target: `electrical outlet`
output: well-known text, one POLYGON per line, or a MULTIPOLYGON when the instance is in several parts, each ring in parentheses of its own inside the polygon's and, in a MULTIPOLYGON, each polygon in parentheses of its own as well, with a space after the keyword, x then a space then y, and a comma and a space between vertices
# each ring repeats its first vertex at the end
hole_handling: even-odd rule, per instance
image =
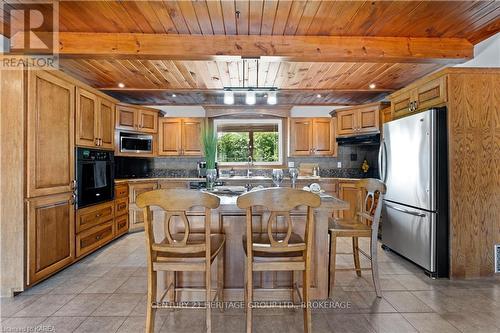
POLYGON ((500 244, 496 244, 495 246, 494 244, 494 249, 495 259, 494 264, 495 262, 495 268, 494 266, 495 273, 500 273, 500 244))
POLYGON ((342 166, 342 162, 338 161, 340 162, 337 162, 337 168, 341 168, 342 166))
POLYGON ((294 162, 288 162, 288 166, 289 168, 293 168, 295 164, 294 162))

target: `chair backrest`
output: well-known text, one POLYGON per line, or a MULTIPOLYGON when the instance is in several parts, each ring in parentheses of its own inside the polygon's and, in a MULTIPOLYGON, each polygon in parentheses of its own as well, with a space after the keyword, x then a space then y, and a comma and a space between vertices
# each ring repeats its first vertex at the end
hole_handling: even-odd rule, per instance
POLYGON ((209 252, 210 242, 211 210, 219 207, 220 199, 215 195, 195 190, 181 189, 160 189, 143 193, 137 196, 136 203, 139 208, 143 208, 147 244, 150 251, 184 253, 191 253, 203 251, 209 252), (190 234, 190 224, 187 216, 186 211, 195 206, 205 208, 205 241, 200 243, 192 244, 188 244, 187 241, 190 234), (164 225, 165 240, 161 243, 155 243, 153 224, 152 206, 156 206, 161 208, 165 212, 164 225), (171 234, 172 224, 175 216, 179 217, 182 221, 184 225, 184 233, 182 238, 175 239, 171 234))
POLYGON ((355 183, 355 186, 360 189, 357 205, 357 217, 360 222, 371 224, 372 230, 376 235, 377 233, 382 209, 383 199, 386 192, 386 187, 384 183, 378 179, 368 178, 360 180, 355 183), (362 194, 366 191, 366 194, 363 199, 362 194))
POLYGON ((305 229, 305 235, 304 239, 309 252, 312 241, 313 213, 312 208, 319 207, 321 203, 320 197, 316 194, 303 190, 287 188, 269 188, 255 191, 244 194, 238 197, 237 202, 238 207, 246 210, 247 256, 251 253, 253 248, 252 239, 253 230, 252 229, 252 212, 254 207, 259 206, 264 207, 271 213, 267 222, 267 234, 270 240, 271 250, 287 251, 287 247, 291 251, 294 249, 288 243, 292 233, 292 223, 289 212, 298 206, 307 206, 307 219, 305 229), (278 216, 283 216, 285 220, 287 229, 285 237, 278 240, 274 237, 275 231, 271 228, 277 224, 277 220, 278 216))

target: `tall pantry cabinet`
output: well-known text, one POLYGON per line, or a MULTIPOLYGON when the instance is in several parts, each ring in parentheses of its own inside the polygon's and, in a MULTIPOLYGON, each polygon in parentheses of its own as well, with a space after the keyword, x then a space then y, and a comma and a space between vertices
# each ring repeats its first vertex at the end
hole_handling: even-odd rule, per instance
POLYGON ((26 169, 27 197, 26 201, 27 245, 27 285, 31 285, 42 278, 71 263, 74 259, 74 215, 75 211, 73 191, 75 186, 74 149, 75 86, 49 72, 35 71, 29 71, 27 75, 26 169))

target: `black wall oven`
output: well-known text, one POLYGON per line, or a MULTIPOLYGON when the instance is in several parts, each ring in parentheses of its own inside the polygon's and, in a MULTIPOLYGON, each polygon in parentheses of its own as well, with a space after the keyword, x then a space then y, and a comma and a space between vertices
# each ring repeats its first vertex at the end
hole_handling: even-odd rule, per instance
POLYGON ((113 152, 84 148, 77 148, 77 163, 76 167, 77 175, 77 207, 80 208, 106 201, 114 199, 114 159, 113 152))

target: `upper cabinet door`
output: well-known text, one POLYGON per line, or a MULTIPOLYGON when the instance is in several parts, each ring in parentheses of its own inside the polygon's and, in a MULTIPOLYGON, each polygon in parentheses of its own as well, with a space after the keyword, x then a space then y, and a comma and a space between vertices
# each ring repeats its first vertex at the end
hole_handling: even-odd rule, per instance
POLYGON ((404 116, 411 112, 410 109, 410 104, 412 101, 413 94, 413 90, 407 90, 402 92, 396 96, 391 97, 391 106, 393 117, 396 118, 404 116))
POLYGON ((77 87, 76 90, 76 146, 93 147, 98 145, 99 132, 98 107, 97 96, 81 88, 77 87))
POLYGON ((312 146, 312 118, 290 118, 290 156, 307 156, 311 154, 312 146))
POLYGON ((357 132, 363 132, 361 133, 371 132, 375 132, 379 131, 379 127, 380 111, 378 106, 376 107, 371 107, 364 109, 360 109, 358 112, 357 128, 357 132))
POLYGON ((332 118, 316 118, 313 120, 312 137, 313 135, 312 155, 319 156, 331 156, 335 154, 335 138, 332 118))
POLYGON ((433 80, 422 85, 416 88, 415 94, 416 106, 415 108, 419 110, 424 110, 432 107, 437 106, 447 101, 447 95, 446 76, 442 76, 437 79, 433 80))
POLYGON ((99 137, 99 148, 112 149, 114 148, 114 118, 115 112, 113 103, 103 98, 99 98, 99 137))
POLYGON ((164 156, 177 156, 181 155, 182 151, 181 136, 181 120, 174 118, 161 118, 159 121, 160 130, 159 128, 159 137, 158 154, 164 156))
POLYGON ((74 141, 75 135, 74 131, 75 117, 75 86, 47 72, 37 71, 30 71, 28 78, 28 105, 27 128, 27 197, 33 197, 72 191, 74 176, 74 141))
POLYGON ((120 105, 116 105, 116 128, 126 130, 130 130, 135 131, 139 130, 137 123, 138 111, 137 109, 131 107, 120 105))
POLYGON ((183 119, 182 124, 182 154, 189 156, 202 156, 201 138, 202 124, 202 119, 198 118, 194 119, 183 119))
POLYGON ((157 133, 158 127, 157 129, 158 123, 158 113, 159 112, 140 109, 139 111, 138 109, 138 130, 142 132, 151 133, 157 133))
POLYGON ((337 135, 347 135, 355 133, 358 125, 357 122, 357 112, 354 110, 348 110, 344 111, 338 111, 337 114, 337 135))

